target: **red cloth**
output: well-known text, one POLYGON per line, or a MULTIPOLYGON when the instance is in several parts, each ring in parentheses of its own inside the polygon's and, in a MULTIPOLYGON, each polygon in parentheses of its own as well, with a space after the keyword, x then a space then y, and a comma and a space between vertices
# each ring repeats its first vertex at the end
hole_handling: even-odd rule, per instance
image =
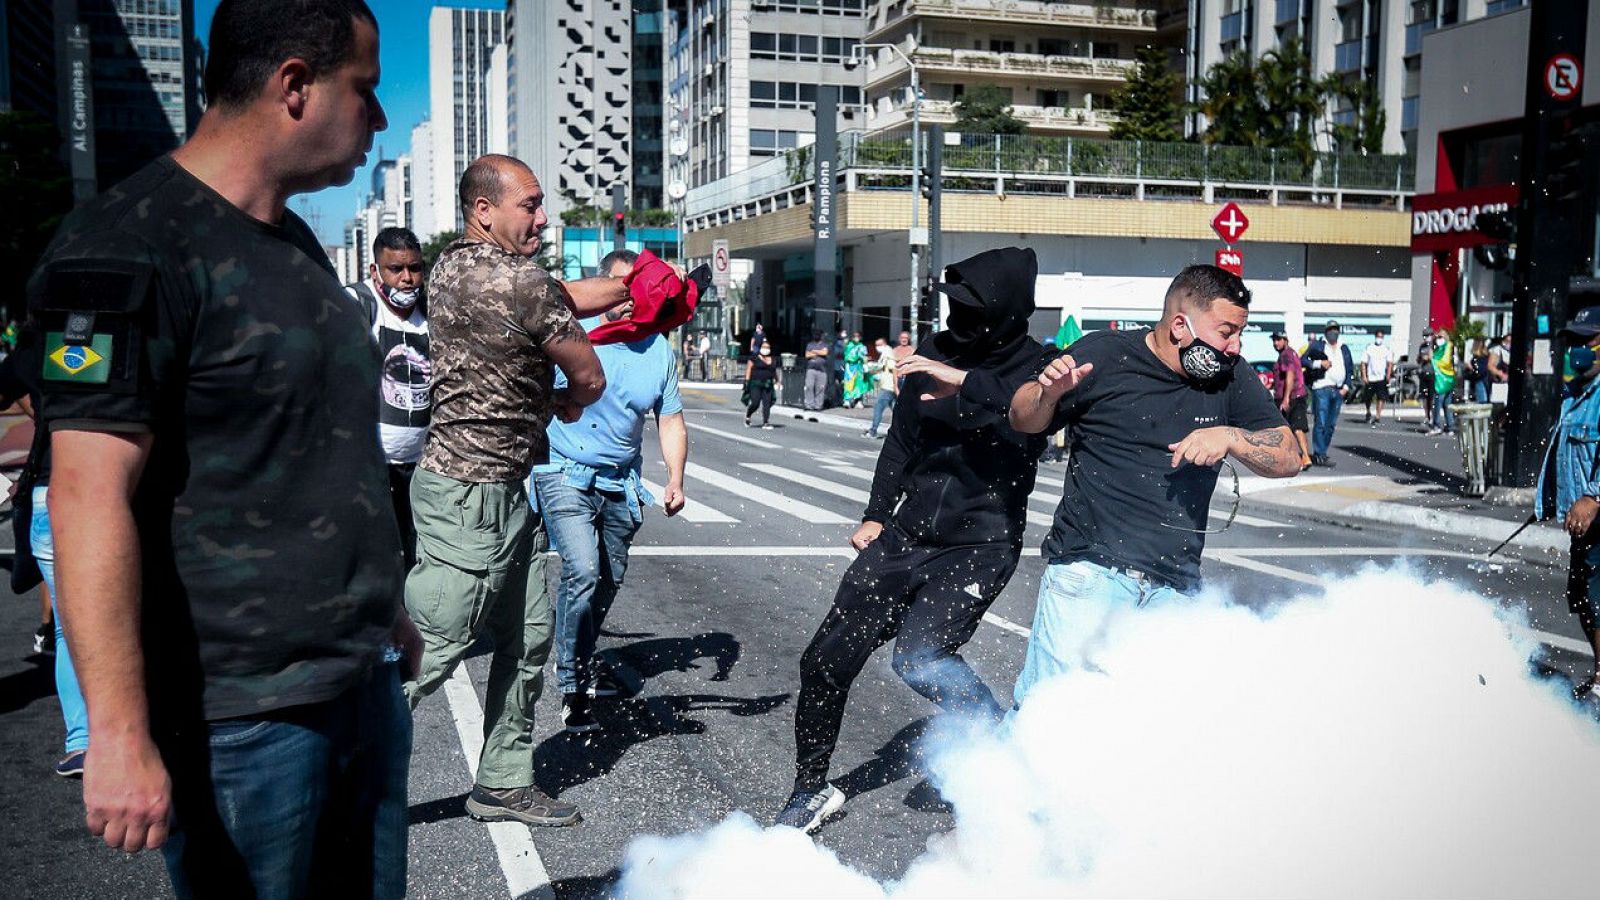
POLYGON ((694 282, 680 278, 672 267, 649 251, 640 252, 631 272, 624 280, 634 304, 632 317, 600 324, 587 333, 592 344, 603 344, 637 341, 655 334, 664 334, 692 319, 698 299, 698 289, 694 282))

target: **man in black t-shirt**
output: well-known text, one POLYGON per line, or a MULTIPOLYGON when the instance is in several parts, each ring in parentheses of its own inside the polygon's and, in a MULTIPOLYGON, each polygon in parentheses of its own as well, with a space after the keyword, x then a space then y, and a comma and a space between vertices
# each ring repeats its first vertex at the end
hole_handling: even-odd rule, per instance
POLYGON ((1041 584, 1025 665, 1014 690, 1018 704, 1039 681, 1087 664, 1090 642, 1115 617, 1148 603, 1170 601, 1198 589, 1200 560, 1219 463, 1231 456, 1262 477, 1289 477, 1301 471, 1297 442, 1251 367, 1237 365, 1251 295, 1238 277, 1214 266, 1189 266, 1174 279, 1166 294, 1163 318, 1151 329, 1090 333, 1013 394, 1009 416, 1014 427, 1024 433, 1048 433, 1066 427, 1071 454, 1061 500, 1042 554, 1050 562, 1041 584))
POLYGON ((386 643, 397 642, 414 662, 421 643, 402 607, 400 547, 376 428, 379 366, 360 307, 348 300, 314 233, 285 206, 290 195, 348 181, 386 119, 374 93, 379 78, 377 20, 360 0, 223 0, 213 18, 205 82, 210 104, 192 140, 75 212, 63 226, 30 283, 29 300, 45 338, 40 421, 51 429, 55 469, 49 505, 58 554, 62 610, 95 736, 83 777, 87 824, 110 845, 129 851, 162 846, 178 897, 295 896, 311 885, 329 895, 387 897, 404 894, 410 721, 395 665, 381 664, 386 643))

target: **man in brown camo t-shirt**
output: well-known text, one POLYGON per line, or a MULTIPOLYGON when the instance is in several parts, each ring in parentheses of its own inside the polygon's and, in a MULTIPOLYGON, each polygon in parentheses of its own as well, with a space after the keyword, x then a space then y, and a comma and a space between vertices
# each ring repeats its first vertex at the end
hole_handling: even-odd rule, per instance
POLYGON ((430 340, 434 377, 431 428, 410 494, 418 537, 417 562, 406 582, 406 604, 425 640, 418 680, 405 686, 413 707, 447 679, 484 625, 493 635, 494 651, 485 697, 485 741, 466 811, 479 820, 567 826, 580 818, 575 805, 551 799, 534 787, 532 719, 553 629, 552 608, 545 585, 543 525, 528 503, 524 481, 532 465, 548 458, 545 429, 553 413, 571 421, 603 392, 606 378, 570 304, 589 315, 627 299, 622 282, 609 279, 570 292, 533 261, 545 219, 540 182, 524 164, 507 156, 485 156, 468 167, 459 186, 466 234, 443 252, 430 276, 430 340), (556 391, 552 384, 557 365, 568 375, 568 386, 556 391))

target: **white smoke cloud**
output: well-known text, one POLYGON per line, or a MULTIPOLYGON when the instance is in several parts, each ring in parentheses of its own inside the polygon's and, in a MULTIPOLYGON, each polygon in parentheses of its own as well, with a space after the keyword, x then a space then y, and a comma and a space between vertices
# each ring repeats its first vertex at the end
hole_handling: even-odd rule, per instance
POLYGON ((619 893, 630 900, 780 897, 879 898, 1015 897, 1290 898, 1593 898, 1599 880, 1600 726, 1573 707, 1564 685, 1529 675, 1533 643, 1515 638, 1492 603, 1454 586, 1371 569, 1342 582, 1329 596, 1305 596, 1263 615, 1211 595, 1186 604, 1116 614, 1086 656, 1093 667, 1040 686, 1005 734, 943 736, 929 751, 934 779, 956 810, 956 829, 935 839, 899 882, 879 885, 794 830, 764 828, 740 814, 700 834, 640 838, 628 849, 619 893))

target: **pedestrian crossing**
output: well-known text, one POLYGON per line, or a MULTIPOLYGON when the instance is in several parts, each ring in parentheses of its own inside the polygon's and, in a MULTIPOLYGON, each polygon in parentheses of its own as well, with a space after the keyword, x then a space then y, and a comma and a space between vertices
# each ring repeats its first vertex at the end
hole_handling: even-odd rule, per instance
MULTIPOLYGON (((737 525, 771 514, 810 525, 855 525, 869 500, 877 451, 842 448, 835 453, 800 449, 695 424, 690 433, 711 441, 725 440, 748 447, 782 450, 784 463, 747 461, 715 468, 691 461, 687 466, 685 491, 689 499, 677 518, 689 524, 706 526, 737 525)), ((1063 489, 1061 478, 1041 472, 1025 513, 1028 525, 1049 529, 1063 489)), ((1239 514, 1233 524, 1240 527, 1284 530, 1295 527, 1287 523, 1239 514)), ((1233 505, 1228 491, 1222 491, 1213 502, 1213 521, 1220 521, 1233 505)), ((644 478, 644 486, 659 497, 665 492, 660 483, 644 478)))

